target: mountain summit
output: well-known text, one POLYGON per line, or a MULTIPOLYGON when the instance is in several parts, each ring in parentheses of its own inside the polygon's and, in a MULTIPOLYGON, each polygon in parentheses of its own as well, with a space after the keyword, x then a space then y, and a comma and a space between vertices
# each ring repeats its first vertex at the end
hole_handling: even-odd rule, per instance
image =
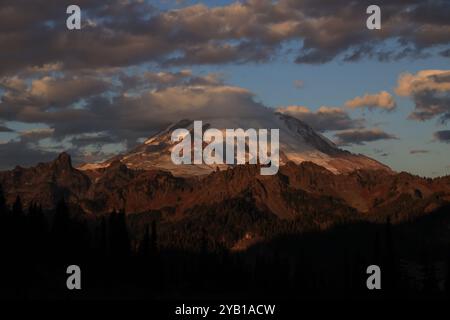
MULTIPOLYGON (((356 155, 338 148, 335 144, 303 122, 290 116, 278 113, 263 111, 260 116, 249 118, 235 118, 231 117, 223 118, 203 119, 203 130, 210 128, 215 128, 224 132, 227 129, 279 129, 280 147, 280 162, 281 166, 291 161, 297 164, 307 161, 312 162, 327 169, 336 174, 349 172, 359 169, 379 170, 390 171, 388 167, 372 159, 360 154, 356 155)), ((120 161, 130 168, 135 169, 152 170, 156 169, 169 171, 176 176, 188 176, 208 174, 218 169, 222 170, 228 168, 229 164, 211 166, 204 164, 176 165, 171 162, 171 151, 175 143, 171 141, 171 135, 174 129, 183 128, 193 131, 193 120, 184 120, 173 124, 166 129, 149 138, 142 144, 127 153, 116 156, 104 162, 95 164, 84 164, 78 168, 82 170, 93 170, 110 166, 114 161, 120 161)))

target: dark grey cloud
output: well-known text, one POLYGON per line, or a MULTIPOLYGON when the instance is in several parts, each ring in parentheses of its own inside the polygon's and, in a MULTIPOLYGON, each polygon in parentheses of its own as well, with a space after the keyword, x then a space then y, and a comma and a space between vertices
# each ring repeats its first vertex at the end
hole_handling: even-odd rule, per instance
POLYGON ((439 116, 440 121, 444 123, 450 119, 450 92, 446 93, 440 93, 433 91, 425 91, 413 94, 413 99, 415 103, 416 109, 414 112, 410 114, 410 119, 421 120, 427 120, 439 116))
POLYGON ((353 144, 358 145, 362 145, 368 142, 376 141, 381 140, 385 140, 398 139, 396 136, 385 132, 379 129, 351 129, 342 131, 336 133, 335 136, 337 139, 336 143, 339 145, 351 145, 353 144))
POLYGON ((46 138, 51 137, 53 130, 46 128, 37 129, 19 132, 18 138, 5 142, 0 143, 0 170, 10 169, 18 165, 26 167, 29 166, 34 165, 39 162, 46 162, 55 158, 58 152, 56 151, 49 150, 40 146, 39 141, 46 138))
POLYGON ((26 142, 22 141, 11 141, 7 143, 0 144, 0 170, 5 170, 10 169, 18 165, 26 167, 34 165, 40 162, 45 162, 53 160, 57 156, 58 152, 52 152, 29 146, 26 142))
POLYGON ((18 137, 9 141, 0 143, 0 170, 9 170, 17 166, 27 167, 35 165, 40 162, 46 162, 54 160, 62 151, 67 151, 72 157, 73 163, 76 165, 87 162, 96 162, 113 156, 113 154, 102 150, 102 145, 113 142, 115 139, 109 138, 104 134, 96 135, 80 135, 69 140, 70 144, 64 143, 57 144, 54 140, 49 143, 43 143, 43 139, 53 139, 54 130, 50 128, 41 128, 18 132, 18 137))
MULTIPOLYGON (((143 18, 153 14, 154 10, 147 2, 134 0, 128 1, 115 0, 106 2, 99 0, 80 0, 75 3, 82 8, 83 24, 83 32, 69 32, 65 25, 67 16, 66 8, 74 2, 63 0, 38 0, 34 1, 20 0, 1 0, 0 5, 0 47, 2 48, 0 69, 0 73, 15 73, 27 67, 43 66, 47 64, 60 62, 67 68, 78 68, 82 66, 89 68, 114 65, 123 65, 125 53, 117 58, 109 54, 126 50, 121 44, 121 39, 126 38, 125 33, 140 23, 143 18), (22 46, 26 43, 27 50, 22 46)), ((131 45, 130 40, 123 45, 131 45)))
POLYGON ((350 129, 355 128, 361 128, 364 124, 364 119, 352 119, 346 111, 340 108, 327 107, 323 106, 316 111, 312 111, 308 108, 303 106, 288 106, 286 107, 280 107, 276 110, 281 113, 287 114, 303 121, 316 130, 321 132, 350 129))
POLYGON ((354 1, 344 5, 338 1, 320 1, 266 0, 238 2, 218 7, 210 7, 200 4, 180 8, 176 10, 160 11, 151 6, 148 1, 131 0, 127 1, 113 0, 106 2, 98 0, 81 0, 76 3, 82 8, 84 20, 82 31, 72 32, 65 29, 65 9, 71 1, 44 0, 23 1, 3 1, 0 6, 0 47, 2 48, 0 74, 13 73, 26 68, 61 62, 64 69, 95 69, 103 67, 120 67, 150 62, 162 65, 218 64, 266 61, 277 56, 283 44, 296 41, 302 46, 295 61, 299 63, 324 63, 339 57, 352 61, 364 58, 377 58, 381 60, 398 59, 407 56, 415 58, 432 47, 449 45, 450 39, 450 24, 447 13, 450 9, 449 1, 442 0, 413 0, 397 1, 381 0, 376 3, 382 8, 382 31, 371 31, 364 26, 367 18, 366 9, 371 1, 354 1), (381 44, 388 40, 397 41, 397 48, 394 52, 386 51, 381 44), (23 50, 23 43, 27 43, 27 50, 23 50))
POLYGON ((408 96, 412 98, 415 104, 415 109, 409 116, 410 119, 419 120, 428 120, 437 117, 443 124, 450 119, 450 70, 423 70, 414 74, 406 73, 401 75, 398 81, 398 85, 396 89, 396 94, 403 96, 408 96))
POLYGON ((3 132, 13 132, 13 130, 5 126, 1 125, 0 126, 0 133, 3 132))
POLYGON ((117 138, 115 138, 111 136, 106 133, 98 133, 100 134, 88 135, 78 135, 73 137, 70 141, 73 146, 77 148, 79 148, 92 145, 98 146, 98 147, 105 144, 116 143, 117 143, 117 138))
POLYGON ((54 132, 54 129, 50 128, 37 128, 39 129, 35 129, 23 131, 19 132, 20 137, 23 141, 28 142, 37 142, 44 139, 52 137, 54 132))
POLYGON ((38 144, 40 140, 48 138, 52 136, 53 130, 48 128, 44 128, 40 129, 35 129, 19 132, 18 133, 18 138, 5 142, 0 143, 0 170, 11 169, 17 165, 25 167, 31 166, 39 162, 46 162, 55 158, 58 152, 50 149, 44 148, 38 144))
POLYGON ((434 133, 434 138, 439 141, 441 142, 450 143, 450 130, 442 130, 434 133))

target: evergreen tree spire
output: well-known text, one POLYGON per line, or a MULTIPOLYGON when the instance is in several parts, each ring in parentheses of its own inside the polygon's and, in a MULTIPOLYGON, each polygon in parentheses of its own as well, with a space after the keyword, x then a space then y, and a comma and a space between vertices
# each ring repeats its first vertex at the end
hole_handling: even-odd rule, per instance
POLYGON ((152 221, 152 225, 151 240, 151 247, 150 249, 152 254, 155 255, 156 255, 158 249, 157 238, 157 232, 156 221, 152 221))
POLYGON ((141 256, 146 257, 148 257, 150 249, 150 234, 149 227, 147 224, 145 227, 145 231, 144 236, 142 240, 139 248, 141 256))
POLYGON ((6 214, 7 210, 6 201, 3 188, 1 184, 0 185, 0 215, 5 214, 6 214))
POLYGON ((13 213, 15 216, 22 215, 23 211, 22 203, 21 199, 19 195, 17 195, 16 199, 13 205, 13 213))

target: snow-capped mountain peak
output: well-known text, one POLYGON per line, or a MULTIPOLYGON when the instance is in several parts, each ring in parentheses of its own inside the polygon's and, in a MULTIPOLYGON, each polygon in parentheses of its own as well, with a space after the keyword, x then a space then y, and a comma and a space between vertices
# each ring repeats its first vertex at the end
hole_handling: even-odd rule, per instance
MULTIPOLYGON (((225 129, 279 129, 280 166, 290 161, 298 164, 305 161, 313 162, 335 173, 349 172, 358 169, 373 169, 390 170, 388 167, 372 159, 362 155, 356 155, 338 148, 333 142, 314 130, 302 121, 287 115, 264 111, 258 117, 246 118, 235 118, 231 117, 223 118, 199 119, 203 124, 203 132, 209 128, 215 128, 225 133, 225 129)), ((172 149, 177 142, 172 142, 171 137, 173 131, 178 128, 184 128, 192 132, 194 120, 185 119, 171 125, 167 128, 151 137, 142 144, 128 152, 98 164, 87 164, 80 167, 83 171, 106 167, 114 161, 119 160, 130 168, 149 170, 155 169, 166 170, 177 176, 201 175, 209 173, 218 169, 222 170, 226 169, 228 165, 185 164, 179 165, 172 164, 171 155, 172 149)))

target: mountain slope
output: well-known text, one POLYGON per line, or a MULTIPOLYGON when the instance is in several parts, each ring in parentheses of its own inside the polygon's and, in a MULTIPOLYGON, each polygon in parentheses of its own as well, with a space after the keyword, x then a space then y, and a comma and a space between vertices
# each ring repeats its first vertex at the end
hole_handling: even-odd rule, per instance
MULTIPOLYGON (((260 116, 249 118, 203 119, 203 132, 208 128, 216 128, 223 132, 227 129, 280 129, 280 164, 284 165, 290 161, 299 164, 305 161, 313 162, 329 170, 335 174, 349 172, 359 169, 381 170, 390 171, 388 167, 372 159, 362 155, 356 155, 340 149, 332 142, 301 121, 287 115, 264 111, 260 116)), ((174 145, 171 139, 172 131, 178 128, 185 128, 193 132, 193 120, 182 120, 150 138, 142 144, 129 152, 112 158, 102 163, 94 164, 85 164, 79 167, 80 170, 93 170, 106 167, 118 160, 133 169, 156 170, 154 169, 166 170, 177 176, 205 175, 214 171, 218 168, 223 171, 228 165, 209 166, 205 164, 199 165, 174 165, 171 160, 171 151, 174 145)))
POLYGON ((362 215, 375 217, 390 212, 402 216, 417 211, 428 212, 450 201, 450 177, 427 179, 405 173, 397 174, 381 170, 356 170, 350 173, 336 174, 311 162, 304 162, 297 164, 290 162, 280 168, 278 174, 271 176, 261 176, 259 165, 244 165, 213 172, 206 176, 177 177, 166 171, 160 170, 139 170, 131 169, 117 160, 107 167, 94 170, 81 171, 72 167, 68 154, 62 154, 55 161, 30 168, 17 168, 10 171, 0 172, 0 183, 5 191, 7 200, 10 206, 19 194, 26 207, 32 201, 42 204, 44 208, 52 208, 61 197, 86 213, 101 214, 121 209, 130 214, 158 210, 162 212, 170 212, 171 219, 183 218, 186 213, 198 206, 209 206, 224 203, 231 199, 248 198, 261 210, 268 212, 282 219, 295 219, 303 213, 331 214, 350 211, 362 215))
POLYGON ((274 234, 281 232, 297 232, 308 229, 327 229, 338 223, 360 220, 383 222, 390 216, 392 222, 409 221, 450 204, 450 176, 433 179, 427 179, 405 173, 397 174, 382 170, 356 170, 349 173, 336 174, 312 162, 286 163, 275 176, 260 176, 260 165, 241 165, 210 173, 206 176, 177 177, 166 171, 158 170, 132 170, 117 159, 107 167, 94 170, 81 171, 72 167, 68 154, 61 154, 54 162, 40 164, 31 168, 18 168, 0 173, 0 184, 4 191, 7 204, 11 207, 18 195, 26 208, 32 203, 41 204, 45 210, 53 209, 62 196, 75 211, 87 215, 103 215, 119 210, 124 210, 139 230, 155 218, 172 230, 185 230, 188 237, 190 227, 214 229, 228 238, 224 240, 227 246, 240 247, 245 243, 264 238, 269 231, 274 234))

